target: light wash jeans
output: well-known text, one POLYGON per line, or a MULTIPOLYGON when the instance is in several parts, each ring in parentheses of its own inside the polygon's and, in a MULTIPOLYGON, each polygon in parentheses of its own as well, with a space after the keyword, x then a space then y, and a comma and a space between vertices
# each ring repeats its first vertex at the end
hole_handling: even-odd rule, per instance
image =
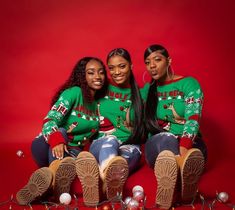
MULTIPOLYGON (((179 142, 178 138, 174 135, 168 132, 163 132, 153 136, 148 139, 145 145, 145 154, 146 162, 147 162, 149 166, 153 168, 157 157, 161 151, 162 152, 164 150, 168 150, 172 151, 175 155, 179 155, 179 142)), ((200 138, 199 137, 195 139, 192 147, 194 148, 198 148, 202 153, 206 161, 207 157, 207 149, 204 141, 200 138)))
POLYGON ((138 167, 141 155, 140 146, 138 145, 121 145, 121 142, 116 138, 118 137, 114 136, 110 135, 110 136, 101 137, 93 141, 90 147, 90 151, 95 157, 99 165, 106 160, 111 156, 121 156, 126 159, 127 162, 129 167, 129 173, 130 173, 138 167))

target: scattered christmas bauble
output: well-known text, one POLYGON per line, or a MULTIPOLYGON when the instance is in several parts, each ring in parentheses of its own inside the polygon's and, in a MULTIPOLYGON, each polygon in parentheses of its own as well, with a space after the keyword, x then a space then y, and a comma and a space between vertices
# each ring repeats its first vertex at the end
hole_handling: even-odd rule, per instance
POLYGON ((19 157, 23 157, 24 155, 23 151, 22 150, 18 150, 16 153, 17 156, 19 157))
POLYGON ((133 198, 129 197, 126 197, 124 201, 124 202, 127 206, 128 204, 131 200, 133 198))
POLYGON ((138 210, 139 208, 139 202, 136 200, 132 198, 129 202, 127 206, 127 209, 130 210, 138 210))
POLYGON ((228 193, 224 192, 220 192, 217 196, 218 196, 218 200, 224 203, 226 203, 228 201, 229 197, 228 193))
POLYGON ((67 205, 70 204, 71 200, 71 195, 68 193, 62 193, 59 198, 60 203, 63 204, 67 205))
POLYGON ((143 201, 144 197, 144 192, 142 191, 137 190, 139 191, 134 191, 133 196, 134 199, 138 201, 138 202, 143 201))
POLYGON ((140 191, 144 192, 144 190, 142 186, 138 185, 137 185, 133 187, 132 190, 133 195, 135 191, 140 191))

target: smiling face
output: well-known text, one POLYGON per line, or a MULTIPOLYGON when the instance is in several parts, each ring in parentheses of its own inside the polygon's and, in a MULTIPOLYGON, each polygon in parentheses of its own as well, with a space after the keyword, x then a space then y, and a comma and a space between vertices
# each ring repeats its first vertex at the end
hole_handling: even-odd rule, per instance
POLYGON ((160 51, 154 51, 156 52, 152 52, 145 60, 145 64, 147 69, 149 73, 152 78, 152 79, 162 81, 166 81, 170 79, 167 70, 168 72, 169 65, 170 67, 171 59, 169 58, 167 58, 163 55, 162 55, 160 51))
POLYGON ((115 56, 110 57, 108 61, 108 67, 110 71, 110 75, 113 81, 114 82, 118 85, 122 86, 126 86, 129 85, 130 74, 131 70, 131 65, 126 59, 121 56, 117 55, 113 55, 115 56))
POLYGON ((94 94, 96 90, 99 90, 103 87, 105 79, 105 70, 101 63, 95 60, 91 60, 87 63, 85 71, 86 75, 86 80, 89 87, 92 93, 94 94))

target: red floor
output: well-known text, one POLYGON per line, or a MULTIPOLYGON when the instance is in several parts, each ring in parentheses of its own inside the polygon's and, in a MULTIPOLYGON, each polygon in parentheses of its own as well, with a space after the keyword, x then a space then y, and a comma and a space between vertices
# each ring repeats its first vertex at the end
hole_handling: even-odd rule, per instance
MULTIPOLYGON (((1 166, 0 189, 0 202, 2 203, 8 200, 13 194, 13 201, 16 193, 26 182, 31 173, 37 168, 32 159, 30 153, 30 144, 14 145, 11 144, 7 145, 5 144, 1 145, 0 162, 1 166), (22 150, 24 153, 24 157, 19 158, 16 154, 17 150, 22 150)), ((226 192, 229 194, 230 202, 235 205, 235 201, 234 160, 228 158, 214 163, 213 165, 209 163, 207 169, 200 182, 199 191, 204 197, 209 204, 216 196, 216 192, 226 192)), ((131 196, 131 191, 134 185, 140 185, 144 188, 146 196, 146 209, 158 209, 153 207, 155 198, 156 184, 155 178, 152 170, 148 166, 144 164, 144 160, 142 158, 142 165, 140 169, 129 177, 125 187, 123 199, 127 196, 131 196)), ((7 202, 5 205, 0 205, 0 209, 20 209, 24 210, 31 209, 46 209, 45 205, 19 206, 13 202, 7 202)), ((72 187, 78 198, 78 205, 79 209, 92 209, 83 206, 82 199, 82 193, 79 181, 76 179, 72 187)), ((204 209, 209 209, 208 205, 203 205, 199 198, 194 204, 194 209, 204 209)), ((54 207, 49 209, 71 209, 75 210, 76 204, 74 199, 69 207, 61 206, 54 207)), ((213 209, 224 210, 232 208, 218 202, 217 202, 213 209)), ((179 207, 174 208, 180 210, 193 209, 191 206, 183 206, 179 207)), ((121 209, 117 205, 115 209, 121 209)), ((101 206, 99 209, 106 209, 101 206)))

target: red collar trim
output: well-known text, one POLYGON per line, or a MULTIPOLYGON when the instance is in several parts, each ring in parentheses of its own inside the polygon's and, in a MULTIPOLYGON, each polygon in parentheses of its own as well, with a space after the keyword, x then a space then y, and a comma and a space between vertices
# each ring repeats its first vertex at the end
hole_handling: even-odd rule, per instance
POLYGON ((131 88, 131 85, 130 84, 124 85, 119 85, 112 81, 114 80, 110 79, 108 80, 109 84, 110 84, 116 87, 121 88, 131 88))
POLYGON ((167 81, 161 82, 157 82, 157 85, 160 86, 166 85, 169 84, 176 82, 185 78, 183 75, 182 77, 181 77, 177 79, 167 81))

